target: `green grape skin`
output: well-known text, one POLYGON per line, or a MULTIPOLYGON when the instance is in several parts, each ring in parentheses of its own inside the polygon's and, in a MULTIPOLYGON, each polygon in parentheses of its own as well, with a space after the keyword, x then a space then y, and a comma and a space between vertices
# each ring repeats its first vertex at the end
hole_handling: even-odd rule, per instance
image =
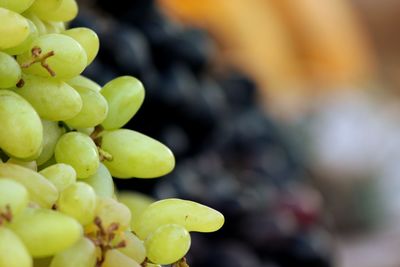
POLYGON ((38 166, 39 166, 51 159, 54 153, 55 147, 58 140, 65 132, 65 128, 59 126, 58 122, 43 120, 42 118, 43 132, 42 150, 39 156, 36 160, 38 166))
POLYGON ((141 82, 135 78, 130 76, 124 76, 114 79, 109 82, 102 88, 101 93, 106 99, 109 107, 109 111, 106 119, 102 122, 102 126, 107 130, 111 130, 120 128, 128 122, 136 113, 139 109, 143 102, 145 93, 144 88, 141 82))
POLYGON ((11 48, 5 49, 4 52, 10 55, 17 55, 21 54, 25 51, 28 50, 33 41, 34 40, 40 35, 36 26, 31 20, 27 19, 29 26, 29 34, 27 38, 21 43, 18 45, 11 48))
POLYGON ((63 191, 67 188, 72 185, 76 182, 76 173, 75 169, 71 166, 67 164, 61 163, 58 163, 51 165, 41 170, 39 173, 49 180, 57 189, 59 193, 63 191))
POLYGON ((12 156, 23 159, 35 156, 40 152, 43 138, 43 131, 42 124, 38 115, 31 105, 22 97, 9 90, 0 90, 0 139, 0 147, 3 151, 12 156))
POLYGON ((59 253, 54 256, 49 267, 94 267, 96 263, 96 248, 93 243, 93 242, 86 238, 81 238, 79 241, 69 248, 59 253))
POLYGON ((80 224, 84 226, 90 223, 94 220, 96 204, 96 196, 95 192, 91 186, 85 183, 81 182, 76 182, 65 189, 61 193, 59 198, 57 202, 57 209, 61 212, 70 216, 76 219, 80 224))
POLYGON ((84 49, 87 55, 87 65, 88 65, 93 61, 97 54, 99 50, 99 39, 96 33, 92 30, 88 28, 82 27, 77 27, 79 28, 75 28, 69 29, 61 33, 71 37, 81 44, 81 45, 84 49))
POLYGON ((60 6, 53 11, 51 12, 42 13, 40 18, 46 21, 58 21, 65 22, 73 20, 76 17, 78 13, 78 6, 75 0, 62 0, 62 2, 60 6))
POLYGON ((21 13, 28 9, 32 4, 35 1, 33 0, 17 0, 19 1, 13 0, 0 0, 0 7, 11 10, 17 13, 21 13))
POLYGON ((55 186, 40 174, 32 170, 14 164, 6 163, 0 163, 0 179, 11 179, 23 185, 28 191, 30 200, 45 208, 51 208, 56 201, 58 197, 58 192, 55 186))
POLYGON ((41 118, 52 121, 59 121, 68 119, 74 117, 82 110, 83 102, 79 94, 71 87, 68 84, 61 81, 46 78, 33 75, 23 75, 24 83, 25 83, 23 87, 15 89, 14 91, 26 99, 35 109, 41 118))
POLYGON ((99 157, 98 150, 95 144, 91 138, 84 134, 77 132, 70 132, 61 136, 58 141, 55 148, 55 158, 58 163, 65 163, 71 165, 75 170, 77 174, 77 178, 86 178, 96 173, 99 166, 99 157))
POLYGON ((154 202, 156 200, 144 194, 138 192, 128 191, 123 191, 118 193, 118 201, 119 201, 124 204, 130 209, 132 217, 131 222, 131 230, 136 231, 135 227, 136 223, 137 220, 147 207, 154 202))
POLYGON ((107 251, 104 263, 103 262, 102 267, 141 267, 141 265, 129 257, 122 253, 117 250, 114 249, 112 250, 107 251))
POLYGON ((191 240, 189 232, 183 227, 179 225, 175 224, 167 224, 159 227, 146 238, 145 243, 147 254, 148 259, 152 262, 164 265, 173 263, 178 261, 185 256, 189 249, 190 248, 191 240))
MULTIPOLYGON (((6 212, 7 204, 11 211, 13 217, 17 216, 27 207, 29 199, 29 194, 25 187, 19 183, 13 180, 9 179, 0 179, 0 213, 6 212)), ((1 229, 1 223, 0 226, 1 229)))
POLYGON ((0 50, 9 48, 14 47, 22 43, 28 36, 30 31, 29 29, 29 25, 28 21, 24 17, 17 13, 7 9, 0 7, 0 22, 1 20, 0 29, 0 50))
POLYGON ((125 247, 119 248, 118 249, 118 250, 138 263, 143 263, 146 257, 146 249, 144 245, 144 242, 137 237, 132 232, 126 231, 120 236, 116 236, 113 241, 113 244, 116 245, 122 241, 124 240, 126 245, 125 247))
POLYGON ((133 177, 142 178, 152 178, 161 176, 167 174, 174 168, 175 162, 173 154, 166 146, 154 139, 135 131, 126 129, 118 129, 120 130, 106 131, 101 137, 101 148, 112 155, 112 160, 108 161, 104 161, 104 163, 110 171, 113 177, 122 178, 129 178, 133 177))
MULTIPOLYGON (((90 89, 94 91, 100 92, 101 88, 101 86, 95 82, 85 76, 79 75, 80 76, 75 76, 75 77, 67 81, 66 82, 72 87, 85 87, 90 89)), ((64 33, 65 35, 65 32, 64 33)))
POLYGON ((135 228, 137 236, 144 240, 152 232, 160 226, 167 224, 177 224, 182 226, 189 231, 204 232, 214 232, 221 228, 224 222, 224 216, 218 211, 204 205, 192 201, 174 198, 170 198, 154 202, 148 206, 146 210, 141 214, 137 221, 135 228))
POLYGON ((99 168, 98 168, 96 173, 82 180, 84 182, 90 185, 94 190, 97 196, 104 197, 109 197, 111 198, 114 194, 114 185, 112 177, 110 173, 106 167, 105 168, 104 164, 100 163, 99 168))
POLYGON ((34 171, 37 171, 37 165, 36 161, 24 161, 16 158, 12 158, 12 157, 8 159, 7 163, 9 163, 17 165, 30 169, 34 171))
POLYGON ((74 128, 86 128, 93 127, 99 124, 104 120, 107 115, 108 110, 108 106, 107 102, 102 95, 98 92, 85 87, 76 86, 74 89, 78 92, 82 100, 82 108, 79 113, 75 116, 65 121, 69 127, 74 128))
MULTIPOLYGON (((17 60, 21 65, 28 64, 33 61, 32 49, 36 47, 41 49, 41 55, 45 55, 51 52, 55 54, 46 59, 46 62, 51 70, 54 71, 54 75, 57 79, 66 80, 78 75, 86 68, 87 58, 86 53, 80 44, 70 37, 62 34, 54 33, 40 35, 38 38, 34 40, 28 50, 22 54, 17 56, 17 60)), ((26 74, 32 74, 44 77, 52 77, 52 74, 39 63, 35 63, 22 69, 26 74)))
POLYGON ((148 263, 148 262, 143 266, 146 267, 162 267, 162 266, 158 264, 148 263))
POLYGON ((9 229, 5 227, 0 227, 0 267, 32 267, 32 258, 28 251, 23 243, 15 233, 9 229))
POLYGON ((21 69, 19 65, 13 57, 3 52, 0 52, 0 88, 7 88, 14 87, 18 82, 21 78, 21 69))
POLYGON ((45 257, 50 256, 65 250, 79 240, 83 235, 83 231, 82 227, 75 219, 56 211, 48 209, 32 208, 28 208, 7 226, 16 233, 21 239, 27 248, 30 254, 34 257, 45 257))
MULTIPOLYGON (((34 37, 32 41, 38 37, 39 36, 47 33, 46 27, 43 21, 36 16, 36 15, 31 12, 24 12, 23 15, 27 19, 31 21, 35 26, 38 33, 38 36, 34 37)), ((24 49, 23 52, 28 50, 30 46, 30 45, 24 49)), ((22 53, 17 53, 20 54, 22 53)))
POLYGON ((47 34, 54 33, 58 34, 64 31, 65 31, 66 28, 65 23, 56 21, 44 21, 43 23, 46 29, 46 32, 47 34))
POLYGON ((102 225, 106 228, 113 223, 117 223, 119 225, 118 232, 122 232, 128 229, 130 224, 131 216, 129 209, 126 206, 111 198, 105 197, 97 197, 96 206, 95 216, 100 218, 102 225))
POLYGON ((53 12, 58 8, 60 7, 63 1, 64 0, 35 0, 35 1, 28 10, 38 16, 39 18, 46 17, 48 13, 53 12))

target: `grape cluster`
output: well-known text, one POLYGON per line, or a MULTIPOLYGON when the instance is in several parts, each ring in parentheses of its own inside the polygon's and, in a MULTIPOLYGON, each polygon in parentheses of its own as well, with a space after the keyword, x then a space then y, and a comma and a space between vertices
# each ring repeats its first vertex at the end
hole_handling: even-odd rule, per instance
POLYGON ((0 231, 0 267, 118 267, 161 266, 158 264, 171 264, 182 267, 187 266, 184 256, 188 252, 191 242, 190 231, 209 232, 218 230, 224 222, 224 216, 216 210, 192 201, 174 198, 157 201, 141 195, 126 193, 120 196, 115 192, 113 178, 153 178, 167 174, 174 168, 175 160, 170 150, 163 144, 139 132, 122 128, 135 114, 143 103, 145 93, 142 83, 134 77, 124 76, 113 79, 102 87, 90 79, 80 75, 96 56, 99 49, 99 38, 93 30, 84 27, 65 29, 65 23, 76 17, 79 9, 75 0, 20 0, 16 1, 0 0, 0 231))
POLYGON ((330 236, 323 223, 324 214, 322 198, 312 183, 307 166, 302 162, 299 150, 291 143, 289 131, 283 131, 278 122, 268 117, 256 104, 256 85, 248 76, 227 65, 216 65, 213 59, 218 57, 216 46, 212 39, 202 30, 178 24, 163 14, 153 0, 122 1, 92 0, 96 4, 84 10, 73 23, 77 26, 84 26, 95 28, 104 44, 95 62, 86 71, 87 75, 100 81, 119 73, 132 73, 148 84, 146 93, 150 96, 136 115, 126 126, 156 137, 171 148, 180 163, 167 179, 157 181, 138 179, 128 183, 119 179, 116 184, 120 188, 152 193, 156 198, 179 197, 200 202, 222 211, 226 218, 225 226, 217 233, 204 238, 199 235, 191 235, 195 241, 188 255, 192 266, 197 267, 267 267, 327 267, 332 265, 332 250, 330 236))

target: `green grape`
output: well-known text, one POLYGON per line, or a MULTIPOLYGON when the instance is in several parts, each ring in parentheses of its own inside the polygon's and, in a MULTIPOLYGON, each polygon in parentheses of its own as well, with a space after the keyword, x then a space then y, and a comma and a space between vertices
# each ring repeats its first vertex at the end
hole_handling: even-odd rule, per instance
POLYGON ((185 256, 189 249, 190 248, 191 240, 189 232, 183 227, 179 225, 175 224, 167 224, 159 227, 146 238, 145 243, 147 254, 148 259, 152 262, 160 264, 171 264, 178 261, 185 256))
POLYGON ((104 263, 103 262, 102 267, 141 267, 141 265, 129 257, 122 253, 117 250, 114 249, 112 250, 107 251, 104 263))
POLYGON ((79 113, 83 106, 81 96, 73 88, 66 83, 58 80, 41 77, 33 75, 23 75, 24 82, 24 86, 20 88, 15 89, 15 92, 24 97, 35 109, 42 119, 56 121, 65 120, 74 117, 79 113))
POLYGON ((134 77, 127 76, 123 76, 115 79, 109 82, 102 88, 101 93, 106 99, 108 103, 109 107, 109 112, 106 118, 103 122, 102 125, 105 129, 109 130, 121 128, 124 125, 133 117, 143 103, 145 92, 142 83, 134 77))
POLYGON ((50 263, 51 263, 53 257, 48 257, 44 258, 34 258, 33 261, 33 267, 50 267, 50 263))
POLYGON ((112 161, 104 161, 104 163, 108 168, 113 176, 119 178, 129 178, 133 177, 142 178, 149 178, 158 177, 167 174, 174 168, 175 160, 171 151, 164 145, 156 140, 149 137, 138 132, 126 129, 118 129, 120 130, 106 131, 101 137, 101 148, 112 155, 112 161))
POLYGON ((30 31, 29 29, 29 25, 28 21, 24 17, 17 13, 7 9, 0 7, 0 22, 1 20, 0 29, 0 50, 10 48, 18 45, 22 43, 28 36, 30 31))
POLYGON ((88 65, 93 61, 97 54, 99 50, 99 39, 96 33, 92 30, 88 28, 83 27, 79 27, 77 28, 69 29, 62 33, 69 36, 76 40, 84 49, 87 55, 87 65, 88 65))
POLYGON ((75 0, 62 0, 61 4, 58 8, 51 12, 42 13, 40 18, 46 21, 60 21, 65 22, 69 21, 73 19, 77 16, 78 12, 78 6, 75 0))
POLYGON ((22 13, 23 12, 31 6, 34 1, 35 0, 17 0, 19 1, 13 0, 0 0, 0 7, 11 10, 18 13, 22 13))
POLYGON ((24 161, 16 158, 12 158, 12 157, 6 162, 9 163, 15 164, 29 169, 30 169, 34 171, 37 171, 37 165, 36 161, 24 161))
POLYGON ((64 0, 35 0, 35 1, 29 9, 29 10, 39 17, 39 18, 46 17, 48 13, 54 12, 56 9, 60 7, 63 1, 64 0))
POLYGON ((105 197, 97 197, 96 210, 95 215, 100 218, 102 225, 106 228, 113 223, 117 223, 119 226, 118 231, 122 232, 128 229, 130 224, 131 216, 129 209, 126 206, 111 198, 105 197))
POLYGON ((146 249, 142 240, 141 240, 135 235, 131 232, 128 231, 123 233, 123 235, 115 237, 112 244, 116 245, 122 241, 125 241, 126 246, 121 248, 118 248, 118 250, 138 263, 142 263, 145 260, 146 256, 146 249))
POLYGON ((58 190, 60 192, 64 191, 66 188, 72 185, 76 182, 76 173, 75 169, 71 166, 67 164, 61 163, 57 163, 47 167, 39 172, 42 175, 50 181, 58 190))
POLYGON ((0 90, 0 139, 0 148, 2 148, 4 152, 18 158, 29 158, 38 155, 40 152, 43 136, 43 131, 42 124, 38 115, 29 103, 25 99, 11 91, 5 90, 0 90))
POLYGON ((95 144, 91 138, 84 134, 77 132, 69 132, 60 137, 56 145, 55 152, 55 158, 58 163, 65 163, 71 165, 75 169, 78 178, 86 178, 96 173, 99 166, 99 156, 97 148, 95 144))
POLYGON ((0 267, 32 267, 32 259, 23 243, 15 233, 8 229, 4 227, 0 227, 0 267))
POLYGON ((90 185, 94 190, 97 195, 101 197, 112 197, 114 193, 114 185, 112 177, 110 173, 106 167, 101 163, 100 162, 99 168, 98 168, 96 173, 83 180, 82 181, 90 185))
POLYGON ((139 218, 141 214, 151 203, 155 202, 156 201, 152 198, 144 194, 138 192, 126 191, 124 192, 120 192, 118 195, 118 200, 122 203, 124 204, 130 209, 132 217, 131 222, 131 230, 136 231, 135 227, 137 219, 139 218))
POLYGON ((74 219, 57 211, 46 209, 42 209, 26 208, 25 211, 7 226, 16 233, 21 239, 27 248, 30 254, 34 257, 45 257, 53 255, 62 251, 68 248, 76 242, 82 237, 83 233, 81 225, 74 219))
POLYGON ((50 208, 56 201, 58 197, 58 192, 55 186, 40 174, 36 172, 31 170, 14 164, 6 163, 0 163, 0 180, 5 178, 14 180, 20 183, 26 188, 29 193, 30 200, 45 208, 50 208))
POLYGON ((24 51, 28 50, 33 41, 34 40, 40 35, 36 26, 31 20, 27 19, 29 26, 29 34, 27 38, 21 43, 18 45, 11 48, 5 49, 4 52, 11 55, 18 55, 23 53, 24 51))
POLYGON ((42 119, 43 131, 43 135, 42 150, 39 156, 36 160, 38 166, 42 165, 50 159, 51 159, 54 153, 55 147, 58 140, 61 136, 61 135, 65 133, 65 128, 58 125, 58 122, 43 120, 42 119))
MULTIPOLYGON (((85 87, 90 89, 94 91, 100 92, 101 88, 100 85, 88 78, 84 76, 80 75, 79 76, 75 76, 75 77, 67 81, 66 82, 72 87, 85 87)), ((64 33, 65 35, 65 32, 64 33)))
POLYGON ((83 105, 81 110, 76 116, 64 121, 72 128, 84 128, 93 127, 99 124, 104 120, 107 115, 108 109, 107 101, 104 98, 99 92, 91 90, 90 88, 76 86, 75 89, 79 94, 82 100, 83 105))
MULTIPOLYGON (((32 41, 38 37, 39 36, 47 33, 46 27, 44 23, 44 22, 31 12, 24 12, 23 15, 24 16, 32 22, 35 26, 37 30, 38 34, 32 41)), ((30 46, 27 46, 23 51, 23 52, 28 50, 30 46)))
POLYGON ((22 65, 24 73, 39 75, 37 76, 48 77, 54 76, 58 79, 69 79, 81 73, 86 66, 87 61, 87 57, 85 52, 81 45, 72 38, 62 34, 52 33, 40 36, 36 39, 33 42, 27 51, 22 54, 17 56, 17 61, 22 65), (46 69, 42 63, 46 63, 48 66, 46 69))
POLYGON ((154 264, 152 263, 146 262, 144 266, 145 267, 162 267, 162 266, 158 264, 154 264))
POLYGON ((160 226, 167 224, 177 224, 185 227, 188 231, 205 232, 212 232, 221 228, 224 222, 224 218, 221 213, 209 207, 195 202, 181 199, 169 198, 171 199, 166 199, 155 202, 149 206, 141 215, 138 219, 135 229, 139 238, 144 239, 152 232, 160 226))
POLYGON ((95 128, 96 127, 89 127, 85 128, 76 128, 77 131, 84 134, 89 136, 94 132, 95 128))
POLYGON ((81 182, 76 182, 61 192, 60 196, 57 203, 57 209, 63 213, 75 218, 78 222, 84 226, 92 222, 94 218, 96 205, 96 196, 95 192, 91 186, 85 183, 81 182))
MULTIPOLYGON (((0 213, 4 213, 8 204, 11 211, 12 216, 14 217, 16 216, 27 207, 29 199, 28 191, 26 189, 23 185, 13 180, 7 179, 0 179, 0 213)), ((1 229, 1 222, 0 227, 1 229)))
POLYGON ((52 261, 50 267, 94 267, 96 263, 96 248, 92 242, 86 238, 81 238, 79 241, 69 248, 59 253, 54 256, 52 261))
POLYGON ((17 84, 21 77, 21 69, 19 65, 13 57, 5 53, 1 52, 0 53, 0 88, 8 88, 13 87, 17 84))
POLYGON ((65 31, 66 28, 64 23, 62 22, 53 22, 47 21, 49 22, 44 21, 43 23, 46 29, 46 33, 48 34, 52 33, 56 33, 58 34, 64 31, 65 31))

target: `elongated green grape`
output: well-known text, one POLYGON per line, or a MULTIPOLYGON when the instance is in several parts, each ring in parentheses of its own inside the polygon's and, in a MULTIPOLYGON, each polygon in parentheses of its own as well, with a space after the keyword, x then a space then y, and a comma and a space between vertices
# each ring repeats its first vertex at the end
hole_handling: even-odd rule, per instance
MULTIPOLYGON (((26 208, 29 200, 28 192, 25 187, 21 184, 13 180, 7 179, 0 179, 0 213, 5 212, 8 204, 11 211, 13 217, 17 216, 20 212, 26 208)), ((1 224, 0 227, 1 229, 1 224)))
POLYGON ((63 213, 75 218, 78 222, 84 226, 92 222, 94 218, 95 214, 96 202, 96 195, 92 187, 86 183, 80 182, 76 182, 61 192, 60 196, 57 203, 57 209, 63 213))
POLYGON ((135 227, 136 223, 137 220, 145 209, 151 204, 156 201, 154 199, 144 194, 137 192, 128 191, 118 192, 118 200, 122 203, 124 204, 130 209, 132 217, 131 222, 131 230, 136 231, 135 227))
POLYGON ((125 232, 124 232, 122 236, 118 236, 113 240, 113 244, 116 245, 122 241, 124 240, 126 245, 125 247, 119 248, 118 249, 118 250, 138 263, 142 263, 145 260, 146 256, 146 249, 143 241, 141 240, 135 235, 131 232, 127 231, 125 232))
POLYGON ((83 27, 79 27, 77 28, 69 29, 62 33, 69 36, 75 39, 84 49, 87 55, 87 65, 89 65, 93 60, 96 56, 99 50, 99 39, 96 33, 92 30, 88 28, 83 27))
POLYGON ((24 53, 17 56, 17 60, 22 66, 25 73, 38 75, 44 77, 49 77, 54 76, 58 79, 69 79, 81 73, 86 66, 87 61, 87 57, 85 52, 81 45, 72 38, 62 34, 53 33, 40 36, 34 40, 29 49, 24 53), (41 60, 48 65, 47 70, 39 61, 41 60))
POLYGON ((18 13, 22 13, 23 12, 31 6, 34 1, 35 0, 17 0, 19 1, 13 0, 0 0, 0 7, 11 10, 18 13))
POLYGON ((101 93, 106 99, 108 103, 109 107, 109 111, 107 116, 102 125, 105 129, 109 130, 121 128, 124 125, 134 116, 142 104, 144 99, 144 95, 145 95, 143 86, 141 82, 135 78, 130 76, 123 76, 115 79, 109 82, 102 88, 101 93))
POLYGON ((117 250, 114 249, 112 250, 107 251, 104 263, 103 262, 102 267, 141 267, 141 265, 129 257, 122 253, 117 250))
POLYGON ((65 121, 67 125, 73 128, 84 128, 93 127, 99 124, 104 120, 107 115, 108 110, 108 106, 107 102, 104 98, 99 92, 91 90, 90 88, 76 86, 75 89, 79 94, 82 100, 83 105, 81 111, 75 116, 65 121))
POLYGON ((29 11, 33 12, 36 15, 40 18, 48 16, 47 15, 47 13, 53 12, 58 8, 60 7, 63 1, 64 0, 35 0, 35 1, 29 9, 29 11))
POLYGON ((6 153, 18 158, 27 158, 35 156, 40 152, 43 136, 43 131, 42 124, 38 115, 36 112, 28 102, 20 96, 8 90, 0 90, 0 146, 6 153))
POLYGON ((50 208, 56 201, 58 197, 58 192, 55 186, 40 174, 36 172, 31 170, 14 164, 6 163, 0 163, 0 180, 5 178, 14 180, 20 183, 26 188, 29 193, 29 197, 31 201, 35 202, 42 207, 46 208, 50 208))
POLYGON ((54 256, 52 261, 50 267, 94 267, 96 263, 96 249, 94 245, 91 241, 86 238, 81 238, 79 241, 69 248, 59 253, 54 256))
POLYGON ((97 195, 101 197, 112 197, 114 193, 114 185, 112 177, 110 173, 106 167, 101 163, 100 162, 99 168, 98 168, 96 173, 89 177, 82 180, 84 182, 90 185, 94 190, 96 194, 97 195))
POLYGON ((37 171, 37 165, 36 161, 26 161, 19 159, 10 157, 7 163, 9 163, 17 165, 30 169, 34 171, 37 171))
MULTIPOLYGON (((81 87, 85 87, 93 90, 94 91, 100 92, 101 88, 101 86, 95 82, 85 76, 79 75, 80 76, 75 76, 75 77, 67 81, 66 82, 72 87, 76 87, 74 86, 81 87)), ((64 34, 69 31, 69 30, 65 32, 64 33, 64 34)))
POLYGON ((46 178, 57 188, 59 192, 61 192, 76 182, 76 173, 75 169, 71 166, 67 164, 62 163, 58 163, 49 166, 39 172, 42 175, 46 178))
POLYGON ((44 257, 53 255, 66 249, 75 243, 82 237, 83 231, 81 225, 74 219, 59 212, 47 209, 42 209, 28 208, 7 226, 16 233, 21 239, 27 248, 30 254, 34 257, 44 257))
POLYGON ((23 79, 25 83, 23 87, 15 89, 15 92, 24 97, 35 109, 42 118, 46 120, 57 121, 69 119, 77 115, 81 110, 83 105, 80 95, 70 86, 68 84, 58 80, 50 79, 33 75, 24 75, 23 79))
POLYGON ((61 135, 65 133, 65 129, 64 127, 60 127, 57 122, 52 121, 42 120, 43 130, 43 135, 42 150, 39 156, 36 160, 38 167, 46 162, 53 156, 56 144, 61 135))
POLYGON ((39 36, 39 32, 36 26, 31 20, 27 19, 29 26, 29 34, 28 36, 23 42, 18 45, 11 48, 5 49, 4 52, 11 55, 17 55, 21 54, 25 51, 28 50, 33 41, 34 40, 39 36))
POLYGON ((14 86, 17 84, 21 77, 21 69, 19 65, 13 57, 5 53, 1 52, 0 53, 0 88, 9 88, 14 86))
POLYGON ((136 228, 136 233, 141 239, 145 239, 148 235, 160 226, 167 224, 177 224, 185 227, 188 231, 205 232, 212 232, 221 228, 224 222, 224 218, 221 213, 209 207, 195 202, 181 199, 169 198, 171 199, 166 199, 155 202, 149 206, 141 215, 137 221, 136 228))
POLYGON ((17 13, 7 9, 0 7, 0 37, 1 35, 0 42, 0 50, 10 48, 18 45, 22 43, 28 36, 30 31, 29 29, 29 25, 28 21, 24 17, 17 13))
MULTIPOLYGON (((36 16, 36 15, 31 12, 27 12, 29 11, 25 12, 24 11, 23 16, 24 16, 31 21, 35 26, 37 30, 38 34, 33 40, 37 38, 39 36, 47 33, 46 27, 43 21, 36 16)), ((23 51, 23 52, 28 50, 29 48, 29 46, 23 51)))
POLYGON ((152 262, 160 264, 171 264, 179 260, 184 257, 190 248, 191 240, 189 232, 183 227, 179 225, 175 224, 168 224, 159 227, 146 238, 145 243, 148 258, 152 262))
POLYGON ((95 212, 96 216, 100 218, 102 224, 106 228, 113 223, 117 223, 119 226, 118 231, 122 232, 129 228, 130 221, 131 219, 131 215, 129 210, 126 206, 111 198, 105 197, 97 197, 96 210, 95 212))
POLYGON ((112 161, 104 161, 104 163, 108 168, 113 176, 119 178, 129 178, 133 177, 142 178, 149 178, 158 177, 167 174, 174 168, 175 162, 174 156, 168 148, 158 141, 138 132, 126 129, 120 129, 106 132, 102 135, 101 148, 112 155, 112 161))
POLYGON ((78 12, 78 6, 75 0, 62 0, 62 2, 60 6, 53 11, 51 12, 42 13, 40 17, 44 20, 47 21, 60 21, 65 22, 69 21, 73 19, 77 16, 78 12))
POLYGON ((0 227, 0 267, 32 267, 32 259, 27 250, 25 246, 18 236, 10 230, 4 227, 0 227))
POLYGON ((86 178, 91 175, 95 174, 99 166, 99 157, 97 148, 95 144, 91 138, 84 134, 77 132, 69 132, 60 137, 56 145, 55 152, 55 158, 58 163, 65 163, 71 165, 75 169, 78 178, 86 178))

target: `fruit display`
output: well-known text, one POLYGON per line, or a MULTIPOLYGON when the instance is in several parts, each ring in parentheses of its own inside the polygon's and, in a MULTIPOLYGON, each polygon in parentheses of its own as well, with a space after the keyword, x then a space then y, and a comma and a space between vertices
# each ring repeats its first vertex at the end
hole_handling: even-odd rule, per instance
MULTIPOLYGON (((318 190, 314 187, 307 167, 301 160, 301 155, 277 121, 265 114, 257 104, 257 86, 249 77, 231 66, 214 62, 218 55, 218 47, 207 33, 197 28, 187 27, 173 21, 160 10, 155 1, 116 1, 97 0, 88 5, 71 24, 77 27, 88 27, 96 29, 102 42, 102 48, 95 62, 84 71, 88 77, 101 81, 120 73, 128 73, 137 77, 146 85, 147 100, 126 127, 142 132, 160 140, 173 150, 179 164, 164 180, 145 179, 125 180, 119 178, 116 182, 117 187, 131 193, 121 193, 120 201, 125 201, 124 194, 134 194, 141 198, 143 192, 157 198, 173 198, 177 197, 198 201, 222 212, 226 219, 224 227, 218 232, 207 236, 192 235, 193 243, 187 257, 191 266, 200 267, 250 266, 257 267, 332 267, 332 249, 329 234, 322 222, 324 217, 323 200, 318 190)), ((136 204, 136 209, 141 211, 148 201, 143 198, 141 204, 136 204)), ((163 229, 166 235, 173 229, 163 229)))
POLYGON ((114 189, 113 178, 156 178, 171 172, 175 165, 175 157, 167 146, 142 133, 123 127, 136 114, 143 102, 145 93, 144 86, 137 78, 125 75, 112 79, 102 86, 81 74, 93 61, 99 50, 99 38, 93 30, 83 27, 66 29, 66 23, 77 17, 78 7, 76 0, 22 0, 14 1, 0 0, 0 111, 0 267, 130 267, 171 265, 177 267, 188 266, 185 257, 191 245, 191 232, 212 232, 221 228, 224 222, 224 216, 216 210, 193 201, 176 198, 169 198, 157 201, 148 197, 127 193, 119 195, 114 189))

